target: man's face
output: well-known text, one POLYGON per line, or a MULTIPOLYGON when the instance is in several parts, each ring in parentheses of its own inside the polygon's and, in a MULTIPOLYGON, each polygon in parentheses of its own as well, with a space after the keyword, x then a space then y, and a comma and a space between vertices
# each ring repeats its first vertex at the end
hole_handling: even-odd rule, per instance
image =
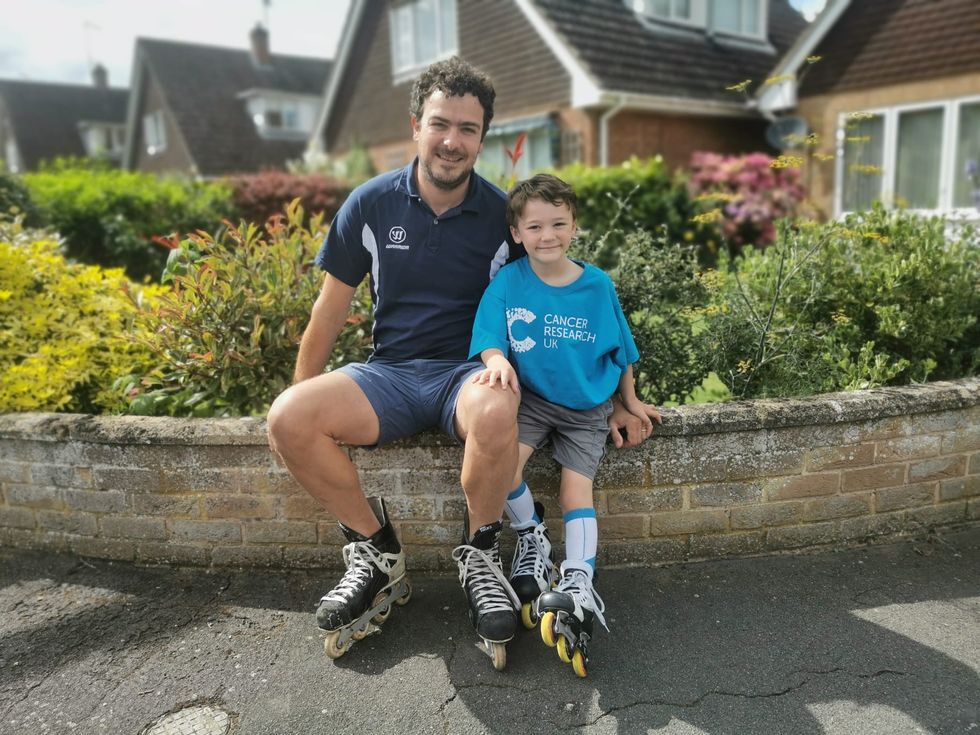
POLYGON ((444 190, 450 191, 464 184, 472 171, 482 147, 483 107, 476 96, 469 94, 462 96, 446 96, 441 90, 436 90, 429 96, 424 105, 421 120, 412 116, 413 138, 417 143, 420 165, 420 173, 427 181, 444 190))

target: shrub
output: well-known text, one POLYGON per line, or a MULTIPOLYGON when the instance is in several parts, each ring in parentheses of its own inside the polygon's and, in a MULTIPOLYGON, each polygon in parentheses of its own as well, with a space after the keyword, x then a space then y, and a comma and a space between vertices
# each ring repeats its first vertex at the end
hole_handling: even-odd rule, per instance
POLYGON ((112 412, 123 403, 111 386, 115 378, 146 367, 149 353, 133 339, 137 303, 154 295, 155 289, 132 289, 121 271, 69 263, 58 252, 58 241, 48 233, 23 228, 19 222, 0 222, 0 322, 4 327, 0 332, 0 411, 35 411, 112 412))
POLYGON ((601 240, 604 246, 594 255, 594 263, 607 268, 615 264, 618 250, 624 242, 623 232, 640 230, 655 233, 665 231, 668 242, 690 241, 694 235, 693 226, 689 223, 693 210, 686 188, 681 179, 672 176, 660 156, 644 160, 633 158, 618 166, 602 167, 588 167, 579 163, 559 169, 556 174, 575 188, 578 199, 578 225, 597 241, 601 240))
POLYGON ((147 174, 115 170, 99 164, 82 163, 70 159, 55 162, 41 172, 28 174, 24 178, 43 222, 57 230, 64 237, 67 256, 78 261, 106 266, 123 267, 131 278, 141 280, 147 277, 158 278, 167 258, 166 250, 153 243, 151 238, 216 227, 231 211, 230 192, 221 184, 196 182, 175 178, 161 178, 147 174))
POLYGON ((280 214, 291 201, 298 199, 305 212, 312 216, 322 214, 326 222, 331 221, 348 193, 347 188, 336 179, 318 173, 298 174, 277 171, 267 171, 261 173, 230 178, 229 182, 232 192, 232 199, 238 218, 261 225, 270 217, 280 214))
POLYGON ((37 226, 36 210, 26 186, 15 176, 0 172, 0 218, 14 218, 21 217, 26 226, 37 226))
POLYGON ((698 218, 708 232, 712 230, 725 239, 733 252, 738 253, 746 244, 764 248, 776 239, 775 221, 782 218, 794 216, 801 212, 805 195, 799 169, 794 167, 772 167, 781 164, 765 153, 756 153, 734 156, 700 152, 693 154, 690 165, 689 192, 703 211, 698 218))
MULTIPOLYGON (((156 359, 156 368, 127 380, 131 413, 208 416, 264 414, 275 397, 291 384, 299 343, 322 280, 311 261, 325 234, 322 215, 314 216, 306 226, 304 209, 294 200, 283 216, 271 219, 264 228, 244 223, 238 228, 229 228, 217 238, 199 232, 174 245, 164 278, 174 288, 140 317, 148 337, 143 340, 156 359)), ((328 367, 333 368, 348 361, 365 359, 370 349, 372 316, 367 289, 361 286, 345 331, 339 338, 328 367)))
POLYGON ((782 223, 779 242, 765 252, 750 248, 714 277, 708 326, 717 345, 710 364, 737 397, 798 395, 958 377, 975 373, 980 362, 980 330, 976 319, 980 311, 980 240, 975 229, 967 226, 949 238, 943 218, 924 218, 905 212, 890 213, 879 206, 828 225, 782 223))

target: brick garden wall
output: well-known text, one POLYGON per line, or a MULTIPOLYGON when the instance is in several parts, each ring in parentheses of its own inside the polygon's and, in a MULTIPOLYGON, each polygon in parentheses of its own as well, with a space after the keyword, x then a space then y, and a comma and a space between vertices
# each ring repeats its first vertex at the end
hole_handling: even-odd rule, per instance
MULTIPOLYGON (((961 381, 829 395, 798 400, 758 400, 668 410, 654 438, 638 449, 609 453, 597 478, 596 502, 600 527, 599 564, 646 564, 857 544, 980 521, 980 378, 961 381)), ((276 465, 265 444, 264 422, 257 419, 210 420, 35 414, 0 414, 0 545, 71 552, 84 556, 152 563, 213 566, 338 567, 343 540, 334 521, 276 465)), ((429 434, 376 451, 350 449, 369 493, 385 496, 414 569, 451 569, 450 551, 460 536, 465 505, 457 482, 462 450, 440 435, 429 434)), ((557 500, 557 467, 543 452, 529 465, 528 482, 546 505, 554 537, 561 534, 557 500)))

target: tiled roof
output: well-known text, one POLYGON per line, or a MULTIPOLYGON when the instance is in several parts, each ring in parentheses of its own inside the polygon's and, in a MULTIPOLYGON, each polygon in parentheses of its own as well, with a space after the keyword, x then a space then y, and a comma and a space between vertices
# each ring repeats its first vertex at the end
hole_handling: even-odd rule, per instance
POLYGON ((102 88, 91 86, 9 80, 0 80, 0 96, 4 100, 24 167, 29 170, 36 169, 41 160, 50 159, 60 156, 86 156, 78 127, 79 122, 92 122, 125 123, 128 91, 124 89, 102 88))
POLYGON ((300 157, 306 146, 306 140, 268 140, 259 136, 240 96, 243 91, 257 89, 311 95, 322 95, 331 64, 328 60, 273 54, 269 66, 255 65, 250 51, 151 39, 140 39, 138 43, 139 55, 161 90, 201 175, 212 175, 259 170, 268 167, 281 167, 288 160, 300 157))
POLYGON ((856 0, 851 3, 813 53, 823 57, 801 82, 800 96, 916 81, 980 71, 980 0, 856 0))
POLYGON ((766 77, 777 61, 808 24, 785 0, 770 0, 768 41, 776 51, 750 48, 748 44, 714 40, 701 31, 657 28, 641 21, 624 0, 534 0, 535 4, 601 87, 610 91, 736 103, 738 97, 724 88, 748 78, 759 81, 766 77))

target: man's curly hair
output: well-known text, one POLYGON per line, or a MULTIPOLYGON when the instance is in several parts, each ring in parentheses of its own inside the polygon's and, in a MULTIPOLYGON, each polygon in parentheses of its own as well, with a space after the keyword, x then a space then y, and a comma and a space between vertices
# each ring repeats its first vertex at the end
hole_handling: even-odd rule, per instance
POLYGON ((494 114, 493 109, 495 97, 495 91, 489 76, 460 57, 454 56, 448 59, 431 64, 414 83, 411 94, 410 114, 420 120, 422 116, 425 102, 434 91, 439 90, 449 97, 461 97, 467 94, 473 94, 479 100, 484 112, 484 118, 481 140, 485 137, 494 114))

